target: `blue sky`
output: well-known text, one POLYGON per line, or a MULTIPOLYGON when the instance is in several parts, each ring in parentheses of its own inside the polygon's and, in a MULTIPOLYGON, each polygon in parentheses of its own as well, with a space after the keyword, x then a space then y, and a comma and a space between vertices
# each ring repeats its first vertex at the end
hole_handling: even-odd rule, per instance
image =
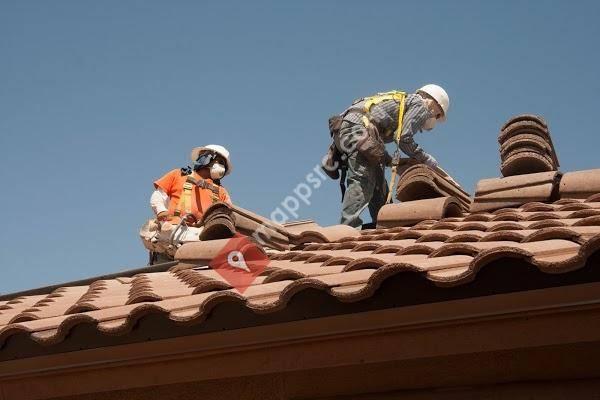
MULTIPOLYGON (((448 122, 417 139, 470 192, 480 178, 499 176, 498 129, 509 116, 525 112, 542 114, 549 122, 563 171, 599 167, 597 121, 600 88, 598 47, 600 3, 545 1, 368 2, 360 1, 250 2, 134 1, 2 1, 0 5, 0 179, 4 183, 0 203, 3 216, 0 237, 1 293, 143 266, 148 258, 137 236, 138 227, 151 215, 148 204, 153 181, 169 170, 186 165, 191 147, 215 142, 230 148, 236 171, 223 182, 239 205, 268 216, 309 174, 328 147, 327 118, 341 111, 356 97, 393 89, 413 90, 429 82, 442 84, 452 97, 448 122)), ((298 210, 299 218, 313 218, 323 225, 338 223, 340 203, 338 183, 326 180, 298 210)))

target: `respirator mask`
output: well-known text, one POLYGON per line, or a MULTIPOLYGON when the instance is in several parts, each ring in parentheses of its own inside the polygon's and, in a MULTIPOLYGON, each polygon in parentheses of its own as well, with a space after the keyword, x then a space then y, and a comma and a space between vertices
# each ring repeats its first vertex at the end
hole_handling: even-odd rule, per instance
POLYGON ((222 178, 225 174, 226 170, 225 168, 222 164, 218 163, 214 163, 211 167, 210 170, 210 174, 211 178, 217 180, 222 178))
POLYGON ((432 118, 428 118, 424 123, 422 129, 429 131, 433 129, 436 126, 437 120, 435 117, 430 117, 432 118))

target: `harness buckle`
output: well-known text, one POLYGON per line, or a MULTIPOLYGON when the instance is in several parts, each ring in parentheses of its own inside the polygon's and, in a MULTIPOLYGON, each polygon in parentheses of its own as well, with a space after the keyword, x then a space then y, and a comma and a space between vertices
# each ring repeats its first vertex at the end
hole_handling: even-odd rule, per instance
POLYGON ((397 148, 392 157, 392 165, 397 166, 398 166, 400 162, 401 154, 399 148, 398 150, 397 148))

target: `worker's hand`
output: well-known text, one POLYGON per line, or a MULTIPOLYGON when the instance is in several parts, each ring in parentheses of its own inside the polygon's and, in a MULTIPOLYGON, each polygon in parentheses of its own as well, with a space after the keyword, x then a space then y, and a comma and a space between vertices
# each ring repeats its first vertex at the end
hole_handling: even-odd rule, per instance
POLYGON ((189 214, 185 216, 185 221, 184 221, 186 225, 191 226, 195 225, 197 222, 197 220, 193 215, 189 214))
POLYGON ((439 166, 439 164, 436 159, 432 156, 431 155, 427 155, 427 157, 425 163, 427 165, 431 168, 435 170, 439 170, 443 171, 444 174, 447 175, 439 166))
POLYGON ((157 220, 160 221, 166 221, 168 218, 168 211, 163 211, 157 214, 157 220))

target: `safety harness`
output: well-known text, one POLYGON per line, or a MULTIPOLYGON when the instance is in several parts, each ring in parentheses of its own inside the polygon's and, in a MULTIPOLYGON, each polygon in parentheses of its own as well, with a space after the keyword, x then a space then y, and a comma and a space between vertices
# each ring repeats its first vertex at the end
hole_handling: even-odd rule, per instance
MULTIPOLYGON (((341 114, 330 117, 329 122, 329 129, 333 142, 330 146, 327 153, 322 161, 322 168, 325 173, 334 180, 340 179, 340 186, 343 202, 346 190, 347 164, 347 155, 341 153, 336 144, 336 135, 339 135, 343 119, 348 113, 355 113, 361 115, 364 126, 368 129, 374 125, 370 119, 370 114, 371 108, 375 105, 388 100, 393 100, 398 103, 398 124, 395 130, 394 137, 397 147, 392 162, 392 179, 390 182, 388 196, 386 202, 391 202, 391 194, 396 181, 397 169, 400 159, 400 140, 402 132, 403 120, 405 109, 405 102, 407 93, 399 91, 391 91, 376 94, 376 95, 355 100, 349 108, 341 114), (362 102, 363 104, 357 105, 362 102)), ((387 136, 387 132, 382 133, 387 136)), ((375 134, 379 135, 380 131, 375 134)))
POLYGON ((208 182, 203 179, 197 180, 190 175, 188 175, 183 185, 181 198, 174 213, 175 218, 192 212, 192 193, 195 186, 203 189, 207 189, 211 191, 211 195, 212 205, 220 200, 219 196, 220 188, 218 185, 208 182))
POLYGON ((397 147, 392 159, 391 176, 386 203, 390 203, 392 199, 392 194, 397 176, 397 170, 400 159, 400 140, 402 133, 403 120, 405 109, 406 93, 399 91, 391 91, 389 92, 379 93, 373 96, 361 99, 355 102, 356 103, 364 100, 364 112, 362 119, 366 127, 372 123, 369 118, 371 107, 384 101, 393 100, 399 104, 398 111, 398 123, 394 135, 394 140, 397 147))

